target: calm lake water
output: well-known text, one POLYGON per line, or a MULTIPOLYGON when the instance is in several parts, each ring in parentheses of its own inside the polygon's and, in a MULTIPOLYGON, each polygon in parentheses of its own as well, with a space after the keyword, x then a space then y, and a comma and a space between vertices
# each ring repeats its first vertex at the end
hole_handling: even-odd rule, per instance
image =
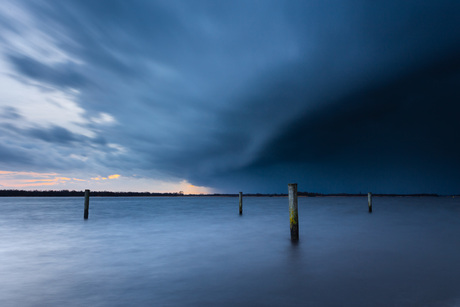
POLYGON ((191 198, 94 198, 90 202, 89 220, 83 220, 83 198, 0 198, 0 306, 312 306, 460 306, 460 198, 373 197, 373 214, 367 212, 367 197, 335 197, 299 198, 300 242, 294 245, 290 242, 288 198, 244 198, 244 216, 238 216, 238 197, 191 198))

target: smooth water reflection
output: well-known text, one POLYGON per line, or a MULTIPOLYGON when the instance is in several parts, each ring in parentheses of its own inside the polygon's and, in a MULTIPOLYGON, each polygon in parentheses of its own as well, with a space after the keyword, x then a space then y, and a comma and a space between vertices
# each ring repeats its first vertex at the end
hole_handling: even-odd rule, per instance
POLYGON ((83 198, 0 198, 3 213, 0 220, 0 306, 128 306, 282 306, 293 304, 320 306, 402 306, 439 305, 454 306, 460 303, 460 236, 459 200, 450 198, 406 198, 374 197, 372 214, 367 213, 367 198, 299 198, 300 243, 290 243, 287 198, 244 198, 243 216, 238 216, 238 198, 183 198, 91 198, 89 220, 83 221, 83 198))

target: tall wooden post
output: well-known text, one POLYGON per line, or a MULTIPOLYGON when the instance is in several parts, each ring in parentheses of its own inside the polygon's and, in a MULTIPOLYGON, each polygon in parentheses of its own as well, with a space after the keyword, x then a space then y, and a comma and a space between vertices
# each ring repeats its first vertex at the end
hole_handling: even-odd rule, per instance
POLYGON ((241 192, 239 192, 239 214, 242 215, 243 211, 243 199, 242 201, 243 193, 241 192))
POLYGON ((89 200, 90 190, 88 189, 86 189, 85 192, 84 210, 84 219, 88 219, 89 213, 89 200))
POLYGON ((372 213, 372 194, 370 191, 368 194, 368 207, 369 213, 372 213))
POLYGON ((288 184, 289 202, 290 227, 291 237, 291 241, 296 242, 299 240, 299 234, 298 213, 298 209, 297 188, 297 183, 293 183, 295 184, 288 184))

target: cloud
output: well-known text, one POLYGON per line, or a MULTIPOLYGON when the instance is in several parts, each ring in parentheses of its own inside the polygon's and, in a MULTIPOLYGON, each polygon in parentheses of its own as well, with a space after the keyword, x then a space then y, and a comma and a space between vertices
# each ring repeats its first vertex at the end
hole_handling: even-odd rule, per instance
POLYGON ((327 192, 347 189, 356 192, 371 190, 394 191, 399 193, 427 191, 445 193, 456 189, 457 181, 454 176, 460 169, 460 164, 455 157, 460 154, 459 137, 456 133, 460 128, 456 115, 460 110, 457 102, 460 98, 459 84, 460 58, 456 54, 439 61, 428 64, 417 71, 365 88, 327 103, 323 108, 300 114, 296 120, 291 122, 266 144, 251 164, 245 166, 238 170, 241 174, 236 181, 248 176, 259 174, 256 178, 265 184, 264 175, 271 172, 279 183, 293 180, 303 182, 310 190, 327 192), (440 177, 443 183, 439 185, 440 177))
POLYGON ((105 177, 103 176, 92 177, 91 180, 95 180, 97 181, 102 180, 113 179, 117 179, 121 177, 121 175, 117 174, 112 174, 114 175, 109 175, 105 177))
POLYGON ((42 177, 53 176, 58 175, 55 173, 45 173, 27 172, 23 172, 5 171, 0 171, 0 175, 22 175, 31 176, 42 177))
POLYGON ((74 178, 62 177, 55 173, 24 172, 4 171, 0 171, 0 182, 2 187, 7 188, 31 188, 55 186, 64 186, 70 184, 74 181, 85 181, 83 180, 74 178))
POLYGON ((223 191, 237 189, 242 184, 253 191, 283 192, 286 180, 295 179, 318 191, 357 190, 380 186, 405 191, 417 189, 448 190, 430 179, 429 173, 458 184, 451 174, 458 169, 455 120, 459 69, 457 54, 460 50, 460 5, 454 1, 323 1, 268 1, 263 2, 233 1, 229 3, 209 1, 180 2, 146 1, 117 2, 109 1, 69 1, 50 4, 45 1, 15 1, 0 6, 0 80, 5 89, 0 95, 0 130, 0 167, 71 172, 79 171, 99 180, 114 183, 138 173, 145 178, 214 187, 223 191), (390 169, 400 170, 401 183, 392 187, 388 180, 394 173, 385 173, 390 169), (119 180, 104 180, 99 174, 120 173, 119 180), (372 179, 372 173, 380 173, 382 181, 372 179), (419 169, 424 180, 414 180, 419 169))
POLYGON ((2 118, 8 120, 17 120, 21 118, 21 116, 16 108, 9 106, 2 108, 2 112, 0 114, 0 118, 2 118))
POLYGON ((53 66, 49 66, 29 57, 11 55, 9 58, 10 63, 12 63, 18 72, 27 77, 59 87, 81 88, 81 87, 85 86, 86 82, 85 78, 78 71, 77 73, 78 67, 75 63, 70 62, 63 64, 56 64, 53 66))
POLYGON ((24 150, 20 148, 13 146, 5 146, 1 144, 0 145, 0 159, 3 163, 12 165, 16 164, 17 165, 25 165, 30 164, 33 160, 32 156, 24 150))
POLYGON ((43 130, 45 129, 41 129, 35 128, 33 129, 29 129, 28 132, 31 136, 48 142, 59 143, 68 143, 74 141, 78 140, 77 139, 70 131, 64 128, 55 126, 49 129, 43 130))

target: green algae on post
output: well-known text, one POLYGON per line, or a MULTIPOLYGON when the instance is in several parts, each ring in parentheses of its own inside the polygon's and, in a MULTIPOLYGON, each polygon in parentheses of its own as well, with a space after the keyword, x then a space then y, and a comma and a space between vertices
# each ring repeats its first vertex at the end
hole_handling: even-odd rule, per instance
POLYGON ((289 202, 289 209, 290 223, 291 241, 297 242, 299 239, 299 235, 298 214, 298 210, 297 189, 297 183, 293 183, 295 184, 288 184, 289 202))

